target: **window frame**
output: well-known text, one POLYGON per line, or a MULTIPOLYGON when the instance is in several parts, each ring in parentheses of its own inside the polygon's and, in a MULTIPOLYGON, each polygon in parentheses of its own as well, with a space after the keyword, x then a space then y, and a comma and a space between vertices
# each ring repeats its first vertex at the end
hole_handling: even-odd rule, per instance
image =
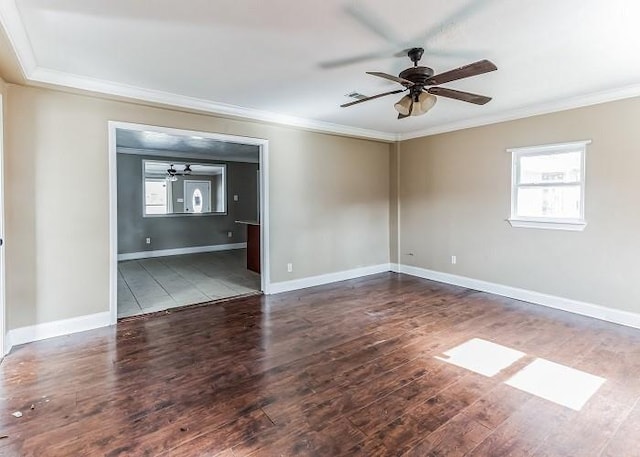
POLYGON ((572 142, 517 148, 506 149, 512 154, 511 175, 511 212, 508 221, 512 227, 580 231, 584 230, 587 224, 585 216, 586 160, 586 147, 592 140, 585 140, 572 142), (574 186, 580 184, 580 214, 578 218, 525 217, 517 216, 517 200, 518 190, 523 187, 536 188, 553 187, 574 186), (580 151, 581 162, 580 179, 578 183, 552 183, 520 184, 520 159, 524 157, 539 156, 545 156, 580 151))
MULTIPOLYGON (((145 164, 148 162, 185 162, 185 158, 171 157, 166 157, 162 155, 152 158, 142 158, 141 163, 142 201, 142 218, 193 217, 228 216, 228 164, 219 162, 210 162, 205 159, 188 162, 192 165, 208 165, 221 168, 221 176, 220 185, 215 189, 217 194, 216 201, 216 205, 221 205, 224 211, 216 212, 201 213, 185 212, 173 212, 174 206, 174 195, 172 186, 167 181, 167 213, 159 214, 147 214, 146 209, 145 184, 148 179, 166 180, 166 175, 147 174, 145 164)), ((214 189, 211 185, 211 196, 212 198, 214 189)), ((213 207, 213 200, 211 198, 210 207, 213 207)))

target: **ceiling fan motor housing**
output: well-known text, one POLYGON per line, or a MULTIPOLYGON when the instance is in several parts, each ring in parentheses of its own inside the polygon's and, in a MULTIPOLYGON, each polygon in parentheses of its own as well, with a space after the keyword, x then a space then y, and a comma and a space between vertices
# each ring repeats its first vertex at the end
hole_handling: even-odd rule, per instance
POLYGON ((427 85, 428 80, 434 75, 434 70, 428 67, 420 66, 415 66, 417 67, 412 67, 405 70, 400 73, 399 77, 407 80, 412 82, 416 85, 423 86, 427 85))

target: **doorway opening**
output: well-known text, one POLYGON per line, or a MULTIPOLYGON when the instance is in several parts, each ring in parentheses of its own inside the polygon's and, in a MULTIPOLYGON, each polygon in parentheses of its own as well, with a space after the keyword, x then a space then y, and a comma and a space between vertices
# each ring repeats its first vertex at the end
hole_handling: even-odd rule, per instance
POLYGON ((110 186, 110 310, 113 323, 122 318, 253 293, 268 293, 269 281, 268 254, 268 140, 119 122, 109 122, 110 186))

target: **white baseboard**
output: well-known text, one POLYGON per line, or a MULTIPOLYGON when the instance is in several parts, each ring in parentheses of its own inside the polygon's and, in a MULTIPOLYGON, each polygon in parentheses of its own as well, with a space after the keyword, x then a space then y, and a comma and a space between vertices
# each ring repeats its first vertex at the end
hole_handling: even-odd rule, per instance
POLYGON ((190 254, 222 251, 239 249, 243 249, 247 247, 247 242, 242 243, 224 244, 216 245, 200 246, 181 248, 168 249, 133 252, 131 253, 118 254, 118 261, 131 260, 169 256, 190 254))
POLYGON ((267 294, 274 294, 296 290, 322 285, 361 277, 390 271, 390 264, 386 263, 384 264, 376 265, 332 273, 281 282, 271 283, 267 294))
POLYGON ((7 333, 5 353, 9 352, 13 346, 54 337, 90 330, 102 327, 109 326, 111 322, 110 317, 110 311, 67 319, 18 328, 11 330, 7 333))
MULTIPOLYGON (((274 294, 327 284, 361 277, 391 271, 507 297, 527 302, 640 329, 640 314, 609 308, 603 306, 494 283, 456 275, 411 266, 392 263, 386 263, 366 267, 270 284, 267 294, 274 294)), ((8 332, 5 341, 5 353, 9 353, 12 347, 30 342, 94 329, 111 325, 111 316, 109 311, 14 329, 8 332)))
POLYGON ((528 290, 475 279, 406 265, 399 265, 398 272, 422 278, 503 296, 531 303, 590 317, 635 328, 640 328, 640 314, 615 309, 589 303, 528 290))

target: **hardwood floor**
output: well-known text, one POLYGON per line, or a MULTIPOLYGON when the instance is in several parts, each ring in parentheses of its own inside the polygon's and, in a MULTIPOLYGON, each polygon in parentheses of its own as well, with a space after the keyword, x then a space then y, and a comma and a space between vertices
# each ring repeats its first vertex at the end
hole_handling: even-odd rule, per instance
POLYGON ((342 456, 640 456, 640 331, 461 288, 391 273, 269 297, 257 296, 122 323, 118 326, 16 347, 0 366, 0 436, 0 455, 7 456, 342 456), (563 394, 554 401, 542 398, 550 392, 530 393, 510 385, 513 375, 526 373, 536 360, 556 362, 558 370, 573 368, 567 375, 600 383, 573 409, 559 403, 582 392, 577 384, 561 390, 568 377, 545 374, 532 385, 557 387, 563 394), (462 366, 482 370, 504 359, 511 357, 491 375, 483 375, 462 366))

